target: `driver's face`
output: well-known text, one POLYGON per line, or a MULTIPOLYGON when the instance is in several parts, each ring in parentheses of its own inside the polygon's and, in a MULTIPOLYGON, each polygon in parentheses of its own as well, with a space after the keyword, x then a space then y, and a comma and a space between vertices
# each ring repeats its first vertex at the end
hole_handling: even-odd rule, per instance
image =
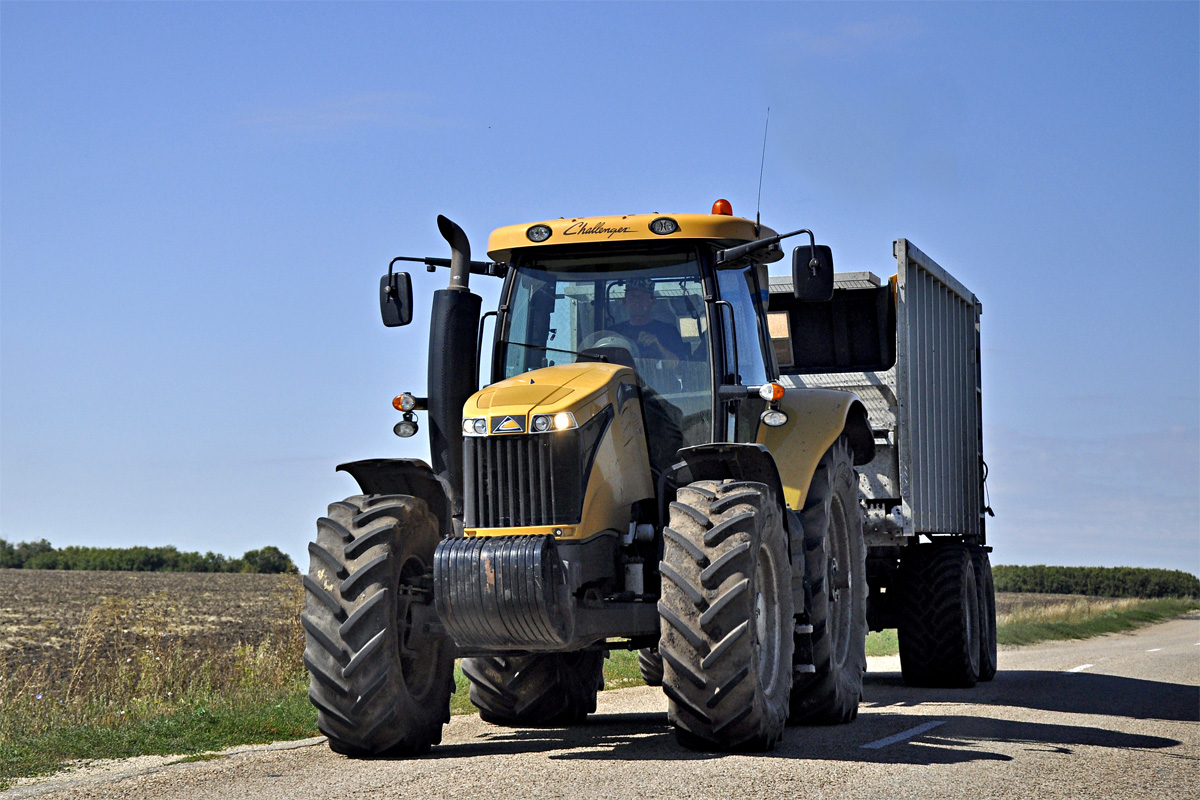
POLYGON ((625 296, 625 302, 627 307, 631 314, 643 314, 649 311, 654 305, 654 298, 652 292, 639 289, 635 289, 627 292, 625 296))

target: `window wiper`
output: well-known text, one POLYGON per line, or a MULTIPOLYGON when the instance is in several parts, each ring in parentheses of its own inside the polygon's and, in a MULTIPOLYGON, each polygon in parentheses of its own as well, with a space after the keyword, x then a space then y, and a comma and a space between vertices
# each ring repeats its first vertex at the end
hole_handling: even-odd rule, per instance
MULTIPOLYGON (((518 342, 502 340, 500 343, 504 345, 513 345, 520 346, 545 352, 551 352, 568 354, 590 358, 591 356, 580 351, 576 351, 551 347, 529 343, 518 342)), ((602 356, 600 358, 606 361, 602 356)))
POLYGON ((540 350, 544 353, 565 353, 569 355, 577 355, 582 359, 599 361, 602 363, 608 363, 608 357, 603 355, 593 355, 589 353, 585 353, 581 350, 565 350, 561 348, 557 348, 547 347, 543 344, 530 344, 527 342, 519 342, 503 341, 503 338, 500 344, 514 344, 518 347, 526 347, 532 350, 540 350))

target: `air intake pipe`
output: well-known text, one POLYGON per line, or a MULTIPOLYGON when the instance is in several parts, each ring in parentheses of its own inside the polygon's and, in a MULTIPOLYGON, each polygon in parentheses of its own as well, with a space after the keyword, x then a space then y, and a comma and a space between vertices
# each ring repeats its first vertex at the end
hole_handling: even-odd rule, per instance
POLYGON ((440 231, 451 247, 451 271, 449 288, 434 292, 430 329, 428 360, 428 412, 431 458, 434 471, 448 481, 453 491, 452 506, 456 531, 461 531, 463 512, 463 453, 462 410, 465 403, 477 389, 478 369, 476 347, 482 298, 468 290, 470 246, 463 229, 446 217, 439 215, 437 221, 440 231))

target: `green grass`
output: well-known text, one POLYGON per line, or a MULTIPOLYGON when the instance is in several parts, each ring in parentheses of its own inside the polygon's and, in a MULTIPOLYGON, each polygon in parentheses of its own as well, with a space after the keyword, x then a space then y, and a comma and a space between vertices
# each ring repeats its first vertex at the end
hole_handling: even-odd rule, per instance
MULTIPOLYGON (((1048 603, 1035 602, 1015 608, 1011 613, 997 618, 997 641, 1003 645, 1026 645, 1049 640, 1080 639, 1128 630, 1172 618, 1199 608, 1200 602, 1192 599, 1169 598, 1149 599, 1100 599, 1082 598, 1048 603)), ((868 634, 865 649, 868 656, 889 656, 898 654, 897 632, 894 628, 868 634)))
POLYGON ((233 746, 304 738, 319 735, 315 723, 315 714, 304 690, 295 690, 271 697, 249 697, 221 700, 194 706, 186 704, 167 709, 152 709, 121 715, 120 721, 109 723, 66 723, 4 737, 0 742, 0 790, 7 788, 15 778, 52 773, 72 761, 154 755, 203 754, 233 746))
MULTIPOLYGON (((124 669, 106 672, 93 684, 53 693, 37 673, 21 675, 0 665, 0 790, 10 787, 15 778, 53 773, 73 761, 149 755, 185 755, 187 761, 208 758, 212 751, 238 745, 304 738, 317 735, 315 711, 307 699, 307 677, 299 661, 303 635, 286 629, 273 644, 207 656, 200 664, 170 650, 142 650, 133 654, 124 669)), ((1200 608, 1198 601, 1185 599, 1103 600, 1083 599, 1018 607, 998 621, 998 640, 1016 646, 1051 639, 1083 638, 1140 627, 1200 608)), ((613 651, 605 664, 606 689, 643 685, 634 651, 613 651)), ((870 633, 866 653, 872 657, 897 654, 896 630, 870 633)), ((453 714, 473 713, 467 680, 456 664, 456 691, 451 700, 453 714)), ((84 663, 88 675, 103 663, 84 663)), ((99 652, 99 647, 89 650, 84 641, 80 653, 99 652)))
POLYGON ((1020 607, 998 621, 997 636, 1000 645, 1025 645, 1047 640, 1078 639, 1124 631, 1172 618, 1199 608, 1200 603, 1193 599, 1170 598, 1101 600, 1082 598, 1046 606, 1020 607))

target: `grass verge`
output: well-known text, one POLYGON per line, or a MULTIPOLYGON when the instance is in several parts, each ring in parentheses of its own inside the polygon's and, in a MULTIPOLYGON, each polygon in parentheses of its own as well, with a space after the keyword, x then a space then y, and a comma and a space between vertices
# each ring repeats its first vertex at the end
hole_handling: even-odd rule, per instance
MULTIPOLYGON (((206 753, 233 746, 318 736, 314 710, 307 698, 307 676, 300 662, 303 641, 292 593, 280 596, 280 630, 257 647, 240 646, 227 653, 194 653, 181 642, 154 633, 162 620, 154 597, 137 603, 104 601, 90 617, 80 638, 78 663, 70 675, 54 677, 27 670, 12 670, 0 663, 0 792, 18 778, 53 773, 72 762, 143 755, 184 755, 186 760, 204 759, 206 753)), ((1185 599, 1107 600, 1081 598, 1047 604, 1018 606, 998 620, 998 639, 1002 644, 1019 645, 1051 639, 1082 638, 1137 628, 1200 608, 1198 601, 1185 599)), ((614 651, 604 665, 606 689, 642 685, 636 652, 614 651)), ((894 629, 868 635, 867 655, 895 655, 898 651, 894 629)), ((467 680, 456 665, 452 714, 473 713, 467 680)))

